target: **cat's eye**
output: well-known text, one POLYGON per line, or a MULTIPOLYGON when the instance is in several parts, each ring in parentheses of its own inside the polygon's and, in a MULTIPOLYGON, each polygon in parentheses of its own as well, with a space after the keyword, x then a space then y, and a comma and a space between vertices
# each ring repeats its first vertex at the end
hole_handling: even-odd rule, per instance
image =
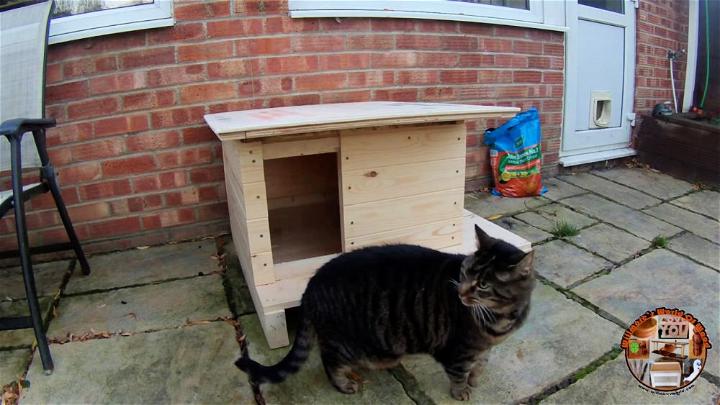
POLYGON ((484 281, 479 281, 477 284, 478 287, 482 290, 487 290, 489 288, 489 284, 484 281))

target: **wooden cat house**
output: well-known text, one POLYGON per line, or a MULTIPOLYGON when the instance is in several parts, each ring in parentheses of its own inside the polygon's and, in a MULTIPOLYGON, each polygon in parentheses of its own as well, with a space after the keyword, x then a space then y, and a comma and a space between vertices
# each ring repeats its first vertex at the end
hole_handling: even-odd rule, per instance
POLYGON ((289 344, 284 309, 297 306, 309 279, 321 265, 340 253, 370 245, 393 243, 410 243, 448 251, 468 253, 474 250, 474 223, 492 235, 504 239, 528 252, 531 243, 463 209, 465 176, 466 132, 465 120, 480 118, 508 118, 518 112, 518 108, 448 104, 385 102, 363 102, 301 106, 241 111, 206 115, 205 120, 222 142, 228 205, 233 239, 265 335, 272 349, 289 344))

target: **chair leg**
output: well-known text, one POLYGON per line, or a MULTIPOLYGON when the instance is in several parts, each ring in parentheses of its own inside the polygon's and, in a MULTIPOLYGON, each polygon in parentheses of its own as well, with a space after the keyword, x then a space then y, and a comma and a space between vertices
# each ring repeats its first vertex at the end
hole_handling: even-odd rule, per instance
POLYGON ((45 177, 55 202, 60 216, 72 246, 75 252, 81 267, 82 275, 90 275, 90 268, 74 229, 59 189, 54 173, 53 173, 45 177))
POLYGON ((52 373, 54 366, 43 327, 43 321, 37 297, 34 276, 30 259, 28 238, 25 217, 24 202, 22 196, 21 163, 19 139, 11 141, 11 154, 13 198, 15 219, 18 248, 23 274, 25 290, 31 316, 34 332, 37 342, 42 364, 44 369, 47 374, 52 373))

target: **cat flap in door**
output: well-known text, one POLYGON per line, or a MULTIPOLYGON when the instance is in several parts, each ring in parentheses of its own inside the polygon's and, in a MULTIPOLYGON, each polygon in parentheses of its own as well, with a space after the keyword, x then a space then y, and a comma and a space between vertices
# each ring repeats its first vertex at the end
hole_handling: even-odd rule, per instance
POLYGON ((611 95, 609 91, 592 91, 591 98, 591 127, 598 128, 604 128, 609 126, 612 113, 611 109, 612 105, 611 95))

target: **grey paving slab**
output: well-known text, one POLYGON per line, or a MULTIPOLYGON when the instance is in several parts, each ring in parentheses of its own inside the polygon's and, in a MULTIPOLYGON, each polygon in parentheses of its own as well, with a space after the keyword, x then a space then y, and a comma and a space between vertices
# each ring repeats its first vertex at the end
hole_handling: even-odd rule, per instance
POLYGON ((664 200, 677 197, 687 193, 693 190, 692 184, 652 170, 641 168, 612 168, 614 169, 592 171, 593 174, 614 181, 664 200))
POLYGON ((696 404, 717 405, 720 388, 702 378, 698 378, 690 389, 677 395, 660 395, 644 390, 630 373, 626 364, 625 356, 621 353, 617 358, 603 365, 584 378, 546 398, 542 403, 555 404, 578 404, 582 403, 595 404, 626 404, 630 403, 643 404, 696 404))
POLYGON ((575 185, 606 197, 611 200, 633 208, 640 209, 661 203, 659 199, 650 196, 634 189, 620 185, 589 173, 578 173, 580 174, 560 176, 561 180, 566 181, 575 185))
MULTIPOLYGON (((33 272, 38 296, 54 296, 60 289, 63 280, 70 268, 71 261, 57 261, 33 265, 33 272)), ((26 297, 22 272, 20 267, 6 268, 0 270, 0 299, 23 299, 26 297)))
POLYGON ((138 287, 121 289, 108 292, 66 297, 62 298, 57 313, 57 317, 52 321, 48 332, 49 336, 59 338, 66 337, 69 333, 78 336, 92 331, 122 332, 135 332, 182 326, 188 321, 209 320, 230 315, 220 275, 213 275, 138 287))
POLYGON ((615 263, 621 262, 632 257, 644 249, 650 246, 649 242, 606 224, 598 224, 582 230, 578 235, 568 238, 574 243, 615 263))
MULTIPOLYGON (((618 344, 622 335, 621 329, 571 300, 548 286, 538 284, 533 294, 531 311, 526 324, 507 339, 492 349, 488 364, 481 378, 481 386, 474 388, 470 403, 511 403, 541 392, 544 388, 557 383, 602 355, 618 344), (593 331, 584 334, 580 331, 593 331)), ((423 391, 438 403, 457 403, 449 396, 449 382, 441 366, 428 356, 414 356, 403 361, 403 365, 414 375, 423 391)))
POLYGON ((225 322, 215 322, 208 324, 130 336, 70 343, 51 346, 55 364, 55 372, 49 376, 44 375, 36 353, 27 377, 31 386, 24 390, 21 399, 22 404, 107 404, 120 403, 153 404, 188 403, 208 404, 215 403, 253 403, 246 377, 234 366, 233 361, 239 351, 233 327, 225 322))
POLYGON ((543 179, 543 185, 547 188, 547 192, 543 194, 543 197, 555 201, 565 198, 586 193, 587 191, 559 179, 555 177, 556 178, 551 178, 543 179))
POLYGON ((665 203, 656 207, 652 207, 643 211, 648 214, 677 226, 716 243, 720 243, 720 222, 708 218, 688 210, 669 203, 665 203))
POLYGON ((720 193, 708 190, 703 190, 679 198, 670 202, 673 204, 716 219, 720 219, 720 193))
MULTIPOLYGON (((29 347, 35 340, 33 329, 19 329, 13 330, 0 331, 0 348, 6 348, 29 347)), ((30 313, 26 299, 17 301, 0 301, 0 318, 5 317, 13 317, 28 316, 30 313)), ((44 318, 46 321, 52 307, 52 299, 49 297, 39 297, 39 304, 44 318)))
MULTIPOLYGON (((383 370, 367 371, 358 371, 363 377, 365 381, 363 387, 357 394, 349 395, 340 393, 330 384, 323 369, 318 350, 316 344, 308 359, 297 374, 289 376, 287 380, 279 384, 267 384, 262 387, 264 398, 268 404, 409 404, 415 404, 405 393, 401 384, 388 372, 383 370)), ((256 315, 248 315, 240 318, 240 323, 249 345, 249 356, 262 364, 275 364, 283 358, 290 348, 284 348, 269 350, 256 315)))
POLYGON ((0 387, 18 380, 24 374, 29 361, 30 351, 29 349, 17 349, 19 350, 0 351, 0 387))
MULTIPOLYGON (((577 287, 573 291, 629 325, 633 321, 646 311, 662 306, 682 309, 692 314, 705 325, 711 342, 720 342, 720 294, 720 273, 664 249, 656 249, 614 270, 609 274, 592 280, 577 287)), ((717 350, 709 350, 707 370, 720 377, 720 357, 717 350)))
POLYGON ((489 193, 474 193, 465 195, 465 208, 474 213, 485 218, 495 217, 496 216, 512 214, 529 210, 548 203, 551 201, 539 197, 513 198, 495 196, 489 193))
POLYGON ((91 268, 92 274, 86 277, 77 272, 71 279, 64 293, 71 294, 96 290, 110 289, 125 286, 149 283, 163 280, 193 276, 202 273, 206 274, 218 270, 218 262, 211 257, 216 253, 214 240, 203 240, 203 241, 180 243, 142 249, 136 249, 91 257, 89 261, 91 268))
POLYGON ((669 249, 678 253, 688 256, 697 261, 715 269, 720 269, 720 245, 714 244, 693 234, 688 233, 672 239, 669 243, 669 249))
POLYGON ((511 217, 504 217, 495 221, 496 224, 524 238, 534 244, 554 237, 551 234, 511 217))
POLYGON ((596 195, 589 194, 573 197, 563 200, 562 203, 588 215, 595 217, 612 224, 633 234, 649 241, 660 235, 668 237, 681 232, 681 229, 675 226, 659 220, 640 211, 634 210, 603 198, 596 195))
POLYGON ((534 248, 535 252, 535 271, 542 276, 563 287, 567 287, 599 271, 612 267, 612 263, 576 247, 562 240, 555 240, 534 248))
POLYGON ((536 227, 544 230, 548 232, 552 232, 558 222, 565 222, 579 228, 583 228, 598 222, 597 220, 588 217, 584 215, 569 209, 566 207, 556 203, 552 203, 538 208, 532 211, 516 215, 517 218, 536 227))

